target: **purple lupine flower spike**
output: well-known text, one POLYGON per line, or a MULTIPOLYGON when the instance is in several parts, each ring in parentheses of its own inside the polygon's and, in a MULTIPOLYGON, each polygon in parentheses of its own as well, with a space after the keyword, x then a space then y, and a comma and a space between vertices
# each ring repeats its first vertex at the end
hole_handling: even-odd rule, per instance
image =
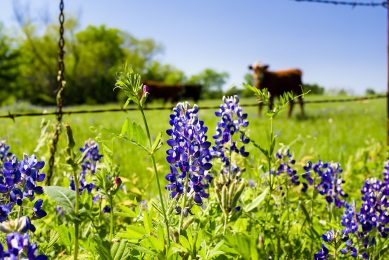
POLYGON ((171 148, 166 151, 167 155, 166 159, 170 166, 170 172, 166 175, 166 179, 171 183, 164 187, 171 192, 171 197, 175 199, 177 195, 183 195, 191 197, 194 203, 200 205, 203 203, 203 199, 208 197, 207 189, 212 179, 208 172, 213 165, 209 162, 212 158, 209 148, 211 143, 207 141, 207 137, 206 133, 208 129, 198 117, 198 105, 191 107, 189 102, 178 103, 170 117, 169 123, 172 128, 166 131, 170 138, 166 142, 171 148), (188 180, 188 189, 184 190, 186 177, 188 180))
POLYGON ((215 140, 215 146, 212 147, 212 155, 216 158, 220 158, 225 167, 222 169, 222 173, 225 173, 231 164, 230 159, 230 154, 233 152, 239 154, 244 157, 246 157, 250 154, 245 150, 244 144, 247 144, 250 140, 243 131, 248 125, 247 114, 242 112, 243 111, 239 104, 239 99, 236 95, 232 97, 223 97, 223 104, 220 105, 219 111, 215 112, 216 116, 221 118, 216 127, 216 133, 213 137, 215 140), (240 137, 234 138, 235 134, 240 137))
MULTIPOLYGON (((88 140, 84 143, 84 147, 80 148, 80 150, 83 154, 81 162, 81 166, 82 170, 79 176, 79 192, 81 193, 85 190, 87 190, 89 194, 95 186, 94 182, 87 183, 87 179, 86 177, 87 173, 95 174, 97 167, 97 162, 99 162, 103 156, 99 152, 99 147, 97 143, 93 140, 88 140)), ((70 180, 70 189, 75 190, 75 185, 73 177, 71 175, 70 180)))
POLYGON ((277 171, 273 172, 278 176, 282 173, 287 173, 290 178, 291 183, 294 185, 298 185, 300 184, 299 177, 297 173, 297 170, 293 168, 296 162, 293 158, 294 157, 290 154, 289 149, 280 149, 276 154, 276 158, 277 158, 279 162, 279 167, 278 165, 277 171))
MULTIPOLYGON (((346 205, 346 201, 341 198, 346 198, 348 195, 343 191, 342 186, 345 182, 342 178, 342 173, 343 171, 340 167, 339 163, 333 163, 331 164, 327 162, 323 163, 320 159, 319 162, 315 164, 309 162, 304 168, 306 172, 301 176, 306 179, 309 185, 315 185, 314 187, 320 194, 324 196, 328 204, 335 203, 336 207, 340 208, 346 205), (318 184, 314 183, 314 178, 319 180, 318 184)), ((303 189, 306 190, 306 184, 303 189)))

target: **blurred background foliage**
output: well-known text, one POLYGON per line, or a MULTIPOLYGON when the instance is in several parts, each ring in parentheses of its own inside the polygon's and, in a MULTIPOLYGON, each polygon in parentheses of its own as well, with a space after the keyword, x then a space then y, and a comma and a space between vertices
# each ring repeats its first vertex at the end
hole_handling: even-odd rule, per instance
MULTIPOLYGON (((66 86, 64 101, 65 105, 88 104, 101 104, 122 101, 122 94, 114 90, 115 74, 125 62, 131 65, 135 71, 140 72, 143 80, 163 83, 168 85, 185 84, 198 84, 202 85, 201 99, 217 99, 225 95, 232 95, 236 94, 242 97, 252 97, 251 93, 246 90, 236 86, 225 86, 229 76, 227 72, 206 68, 194 75, 186 75, 184 71, 170 64, 164 63, 157 58, 163 51, 163 46, 152 38, 140 39, 129 33, 116 28, 111 28, 104 25, 97 26, 92 25, 80 30, 77 18, 68 16, 65 23, 65 60, 66 68, 65 72, 66 86)), ((36 24, 23 13, 15 13, 20 29, 17 33, 12 33, 0 23, 0 105, 7 105, 22 101, 37 105, 54 105, 57 85, 58 27, 57 23, 36 24)), ((304 84, 304 90, 314 94, 321 95, 325 93, 325 88, 317 84, 304 84)), ((253 85, 253 79, 251 74, 247 73, 241 81, 253 85)), ((348 94, 344 91, 336 90, 333 94, 348 94)), ((367 94, 372 94, 370 90, 367 94)))
MULTIPOLYGON (((188 76, 181 70, 169 64, 164 64, 155 57, 163 51, 162 46, 153 39, 140 39, 127 32, 114 28, 110 28, 104 25, 97 26, 91 25, 82 30, 78 30, 78 23, 76 17, 66 18, 65 29, 65 62, 66 66, 65 75, 66 83, 65 104, 98 104, 114 102, 118 100, 118 93, 113 91, 116 71, 126 62, 132 66, 134 70, 142 74, 142 79, 157 81, 172 85, 177 84, 203 84, 203 98, 222 96, 222 88, 229 76, 227 72, 218 72, 210 68, 206 68, 195 75, 188 76)), ((58 24, 47 24, 45 29, 41 33, 32 21, 20 18, 21 33, 12 38, 8 37, 4 26, 0 26, 0 101, 2 105, 12 103, 16 100, 24 100, 34 104, 45 105, 55 104, 55 97, 57 70, 58 37, 58 24)))

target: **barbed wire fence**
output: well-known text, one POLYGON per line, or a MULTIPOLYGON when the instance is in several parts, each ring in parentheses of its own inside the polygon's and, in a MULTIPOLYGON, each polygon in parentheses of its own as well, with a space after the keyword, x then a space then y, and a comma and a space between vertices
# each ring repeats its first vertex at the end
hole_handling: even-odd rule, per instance
POLYGON ((352 1, 354 2, 347 1, 343 1, 323 0, 293 0, 291 1, 300 2, 304 2, 319 3, 324 4, 339 5, 355 7, 380 7, 387 8, 388 4, 387 5, 387 1, 372 1, 368 2, 352 1))
MULTIPOLYGON (((8 112, 8 114, 0 115, 0 119, 10 119, 14 120, 19 117, 31 117, 54 116, 52 115, 58 116, 59 112, 62 115, 87 114, 91 114, 111 112, 124 112, 138 110, 134 107, 124 108, 100 109, 76 110, 65 110, 49 112, 42 112, 20 113, 16 113, 8 112)), ((321 99, 323 100, 305 100, 303 104, 309 104, 332 103, 337 103, 354 102, 379 99, 387 98, 387 95, 381 94, 383 95, 366 96, 347 98, 321 99)), ((152 111, 159 110, 168 110, 172 111, 173 107, 163 106, 158 106, 156 107, 145 107, 144 110, 152 111)), ((201 106, 201 109, 206 110, 214 109, 218 109, 220 106, 201 106)), ((252 103, 248 104, 241 104, 242 107, 255 107, 259 106, 259 103, 252 103)))

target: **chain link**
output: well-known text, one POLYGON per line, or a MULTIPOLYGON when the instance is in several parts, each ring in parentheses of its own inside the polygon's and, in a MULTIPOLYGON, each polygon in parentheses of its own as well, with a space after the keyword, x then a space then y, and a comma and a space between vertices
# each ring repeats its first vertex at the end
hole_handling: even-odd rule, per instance
POLYGON ((57 106, 56 111, 57 123, 55 127, 55 130, 50 148, 50 153, 49 166, 46 183, 50 185, 54 169, 55 157, 58 142, 61 131, 63 112, 62 110, 63 106, 63 92, 65 84, 65 80, 64 76, 65 70, 64 57, 65 53, 64 46, 65 48, 64 29, 65 16, 64 13, 64 1, 60 0, 59 9, 60 9, 59 20, 59 35, 60 35, 58 43, 59 50, 58 57, 58 68, 57 81, 56 104, 57 106))

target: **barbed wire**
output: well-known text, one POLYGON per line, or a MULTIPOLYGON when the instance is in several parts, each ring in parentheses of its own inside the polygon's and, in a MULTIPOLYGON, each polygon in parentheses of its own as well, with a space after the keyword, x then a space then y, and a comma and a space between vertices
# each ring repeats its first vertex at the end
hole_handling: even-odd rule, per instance
POLYGON ((353 7, 357 7, 361 6, 366 7, 382 7, 387 8, 387 1, 373 2, 351 2, 345 1, 325 0, 293 0, 291 1, 302 2, 310 2, 326 4, 339 5, 345 5, 353 7))
MULTIPOLYGON (((338 99, 311 100, 304 100, 304 104, 334 103, 352 102, 369 100, 387 98, 387 95, 383 94, 382 95, 366 96, 350 98, 338 99)), ((134 107, 127 108, 100 109, 78 110, 61 110, 62 115, 85 114, 93 114, 109 112, 121 112, 134 111, 139 109, 134 107)), ((59 111, 55 111, 51 112, 42 112, 20 113, 13 113, 9 112, 5 115, 0 115, 0 119, 10 119, 14 120, 19 117, 37 117, 57 115, 59 111)), ((159 110, 168 110, 172 111, 173 107, 161 106, 156 107, 145 107, 144 110, 152 111, 159 110)), ((206 110, 213 109, 217 109, 221 106, 201 106, 201 109, 206 110)), ((257 107, 259 103, 252 103, 250 104, 241 104, 242 107, 257 107)))
POLYGON ((63 107, 63 98, 65 82, 65 65, 64 61, 65 49, 64 51, 65 46, 64 29, 65 29, 64 22, 65 24, 64 5, 64 0, 60 0, 59 7, 60 11, 59 18, 59 37, 58 46, 59 50, 58 55, 58 66, 57 83, 56 104, 57 106, 55 115, 56 113, 57 122, 52 140, 52 145, 50 146, 50 150, 49 167, 47 172, 46 185, 50 185, 51 179, 53 175, 54 169, 55 159, 55 155, 57 150, 57 146, 61 132, 62 128, 62 119, 63 115, 62 111, 63 107))

